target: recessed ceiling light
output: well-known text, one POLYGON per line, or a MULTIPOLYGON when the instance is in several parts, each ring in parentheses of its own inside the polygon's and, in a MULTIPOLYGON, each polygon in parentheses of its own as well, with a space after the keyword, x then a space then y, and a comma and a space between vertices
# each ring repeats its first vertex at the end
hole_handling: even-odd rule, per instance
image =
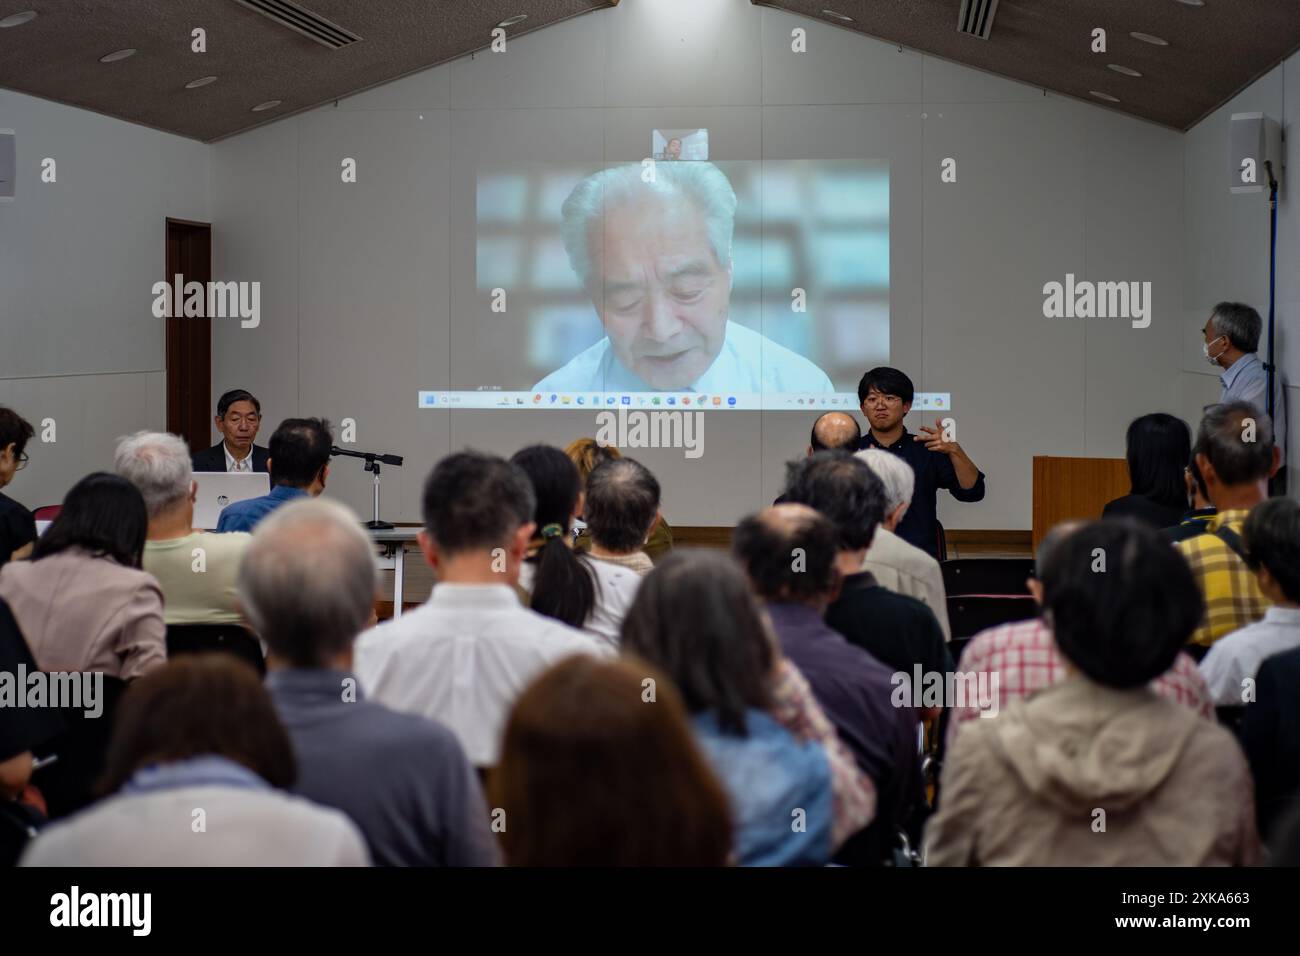
POLYGON ((280 105, 282 101, 277 99, 261 102, 250 110, 256 112, 266 111, 267 110, 272 109, 280 105))
POLYGON ((133 48, 127 48, 112 52, 101 57, 98 62, 105 63, 110 63, 122 60, 134 55, 137 51, 133 48))
POLYGON ((1168 46, 1169 42, 1158 36, 1141 32, 1131 32, 1130 35, 1133 38, 1146 43, 1158 46, 1168 46))
POLYGON ((36 18, 37 11, 28 10, 7 16, 0 20, 0 28, 8 28, 22 25, 36 18))
POLYGON ((855 22, 853 18, 833 10, 828 9, 824 9, 821 11, 824 15, 847 22, 855 22))
POLYGON ((1187 6, 1197 7, 1204 6, 1204 0, 1177 0, 1177 2, 1187 6))
POLYGON ((498 24, 498 28, 506 28, 521 22, 527 18, 527 14, 520 14, 518 15, 512 16, 502 21, 498 24))
POLYGON ((1093 90, 1088 93, 1094 97, 1108 102, 1119 103, 1120 101, 1118 98, 1103 92, 1093 90))
POLYGON ((1140 72, 1129 67, 1117 64, 1108 64, 1108 69, 1126 76, 1135 77, 1140 77, 1143 75, 1140 72))
POLYGON ((185 89, 196 89, 210 84, 216 81, 218 77, 214 75, 210 75, 194 79, 186 84, 185 89))

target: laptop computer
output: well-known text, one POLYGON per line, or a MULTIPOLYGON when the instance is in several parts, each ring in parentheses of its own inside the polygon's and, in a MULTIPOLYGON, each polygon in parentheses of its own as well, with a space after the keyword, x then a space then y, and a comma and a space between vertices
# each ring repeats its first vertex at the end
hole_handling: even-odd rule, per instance
POLYGON ((197 486, 197 491, 193 521, 193 527, 206 530, 216 529, 222 510, 231 503, 268 494, 270 489, 269 474, 263 473, 195 472, 194 476, 197 486))

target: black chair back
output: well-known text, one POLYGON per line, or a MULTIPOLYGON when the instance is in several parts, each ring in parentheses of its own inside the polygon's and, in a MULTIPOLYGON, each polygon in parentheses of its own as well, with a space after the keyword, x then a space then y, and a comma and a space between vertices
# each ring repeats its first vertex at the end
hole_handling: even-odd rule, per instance
POLYGON ((266 665, 259 641, 245 628, 237 624, 190 624, 186 625, 167 625, 166 641, 168 657, 172 658, 186 654, 201 653, 223 653, 232 655, 248 663, 262 676, 266 674, 266 665))
POLYGON ((952 637, 950 648, 986 629, 1008 623, 1030 619, 1038 616, 1038 606, 1031 596, 959 596, 946 598, 952 637))
POLYGON ((104 675, 95 675, 102 678, 102 690, 98 717, 87 716, 85 706, 58 708, 67 729, 33 750, 34 757, 41 759, 54 755, 57 759, 33 772, 32 782, 44 796, 51 820, 62 817, 81 809, 94 800, 93 787, 102 770, 112 732, 114 718, 119 701, 127 686, 121 679, 104 675))
POLYGON ((1026 581, 1033 573, 1033 560, 1028 558, 960 558, 941 562, 941 568, 946 593, 949 597, 974 595, 987 596, 1020 596, 1029 594, 1026 581))

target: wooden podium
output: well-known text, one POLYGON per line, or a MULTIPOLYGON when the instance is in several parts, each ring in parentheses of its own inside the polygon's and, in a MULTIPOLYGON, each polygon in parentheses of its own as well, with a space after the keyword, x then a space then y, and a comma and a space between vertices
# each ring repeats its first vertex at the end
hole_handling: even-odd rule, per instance
POLYGON ((1032 468, 1032 546, 1036 550, 1040 541, 1051 527, 1064 520, 1077 519, 1089 520, 1099 518, 1105 503, 1128 494, 1131 485, 1125 459, 1034 456, 1032 468))

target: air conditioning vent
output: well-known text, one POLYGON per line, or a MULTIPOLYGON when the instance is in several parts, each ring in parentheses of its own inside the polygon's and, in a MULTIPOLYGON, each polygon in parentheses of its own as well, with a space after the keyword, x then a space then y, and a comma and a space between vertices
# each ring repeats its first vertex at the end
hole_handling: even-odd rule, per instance
POLYGON ((992 30, 994 17, 998 4, 998 0, 962 0, 957 30, 960 32, 983 39, 988 39, 992 30))
POLYGON ((361 40, 359 36, 287 0, 234 0, 239 4, 255 11, 282 25, 331 49, 338 49, 361 40))

